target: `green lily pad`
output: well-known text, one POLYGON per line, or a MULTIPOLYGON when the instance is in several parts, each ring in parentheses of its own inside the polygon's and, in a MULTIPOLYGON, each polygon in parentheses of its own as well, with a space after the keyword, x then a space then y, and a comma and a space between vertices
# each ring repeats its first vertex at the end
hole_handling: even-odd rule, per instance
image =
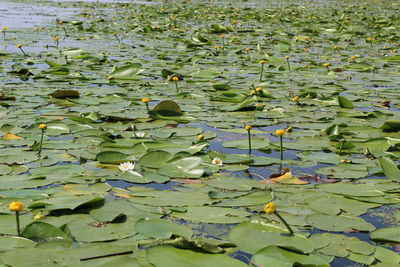
POLYGON ((251 214, 242 210, 227 208, 216 207, 212 207, 202 206, 204 207, 188 206, 186 212, 174 212, 170 215, 177 218, 195 222, 216 223, 224 224, 229 223, 237 223, 249 220, 245 217, 251 214))
POLYGON ((352 230, 365 231, 372 231, 376 228, 372 224, 368 223, 361 218, 347 215, 329 215, 317 214, 313 214, 306 217, 306 221, 312 226, 321 230, 337 232, 352 231, 352 230))
POLYGON ((150 263, 155 264, 153 265, 162 267, 183 266, 211 266, 232 267, 236 267, 247 266, 242 262, 234 259, 230 257, 225 255, 215 254, 210 254, 200 253, 188 250, 183 250, 168 246, 156 246, 147 250, 146 256, 150 263))
POLYGON ((264 248, 259 251, 253 256, 251 261, 257 265, 268 266, 282 266, 289 267, 297 265, 306 266, 310 266, 327 267, 331 265, 320 257, 313 255, 308 255, 300 254, 292 252, 285 250, 273 245, 271 245, 264 248))
POLYGON ((373 240, 377 241, 396 242, 400 242, 400 236, 399 234, 400 226, 394 226, 396 227, 391 227, 378 229, 370 233, 370 238, 373 240))
POLYGON ((203 175, 204 171, 201 167, 200 169, 200 164, 202 163, 202 159, 198 157, 187 157, 189 158, 185 158, 174 161, 158 169, 158 172, 163 175, 172 177, 177 178, 199 178, 203 175))
POLYGON ((152 219, 148 218, 145 218, 138 221, 135 225, 135 227, 139 234, 149 237, 160 239, 168 239, 173 236, 180 236, 184 237, 189 238, 194 234, 191 229, 185 226, 181 225, 165 220, 153 218, 152 219))
POLYGON ((32 240, 38 242, 59 242, 72 243, 72 237, 71 237, 59 228, 44 222, 36 221, 31 223, 24 227, 23 231, 21 232, 21 236, 32 240))

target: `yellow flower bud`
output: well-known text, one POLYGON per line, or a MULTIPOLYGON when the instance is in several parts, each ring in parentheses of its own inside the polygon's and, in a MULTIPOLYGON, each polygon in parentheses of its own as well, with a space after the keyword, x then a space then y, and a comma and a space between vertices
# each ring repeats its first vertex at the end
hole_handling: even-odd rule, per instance
POLYGON ((4 26, 3 29, 5 31, 9 29, 8 26, 4 26))
POLYGON ((151 99, 149 98, 142 98, 142 100, 140 100, 144 103, 147 103, 151 101, 151 99))
POLYGON ((351 60, 355 60, 356 58, 356 56, 351 56, 350 58, 351 60))
POLYGON ((18 48, 22 48, 23 45, 21 44, 17 44, 16 47, 18 48))
POLYGON ((271 214, 275 212, 276 210, 276 204, 274 202, 270 202, 264 205, 264 210, 266 214, 271 214))
POLYGON ((10 203, 9 208, 10 211, 17 211, 19 212, 23 210, 24 208, 24 206, 22 202, 18 201, 14 201, 10 203))
POLYGON ((299 99, 299 96, 294 96, 296 97, 293 97, 292 101, 296 103, 298 103, 299 99))
POLYGON ((59 36, 55 36, 53 37, 55 41, 59 41, 60 39, 60 37, 59 36))
POLYGON ((198 140, 203 140, 204 139, 204 135, 202 134, 198 134, 200 135, 197 135, 198 140))
POLYGON ((254 90, 257 92, 262 92, 262 88, 260 87, 258 87, 254 90))
POLYGON ((290 56, 285 56, 285 59, 288 59, 286 60, 290 59, 290 56))
POLYGON ((171 79, 174 81, 179 81, 179 77, 175 76, 171 79))
POLYGON ((45 215, 41 214, 36 214, 33 218, 33 220, 37 220, 41 219, 45 217, 45 215))
POLYGON ((48 129, 47 128, 47 124, 40 124, 39 127, 39 129, 44 130, 48 129))
POLYGON ((285 134, 285 130, 283 129, 280 129, 276 130, 275 134, 279 136, 283 136, 285 134))
POLYGON ((324 67, 328 67, 331 66, 331 63, 324 63, 323 65, 324 67))
POLYGON ((260 64, 265 64, 267 62, 264 60, 259 61, 260 64))
POLYGON ((253 128, 252 127, 251 125, 245 125, 245 130, 249 131, 253 128))
POLYGON ((220 37, 223 38, 226 36, 224 34, 220 34, 220 37))

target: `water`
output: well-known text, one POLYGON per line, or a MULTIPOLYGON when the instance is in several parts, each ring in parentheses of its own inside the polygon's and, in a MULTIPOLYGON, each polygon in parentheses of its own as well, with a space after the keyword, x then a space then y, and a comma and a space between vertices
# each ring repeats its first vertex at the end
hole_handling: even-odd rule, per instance
POLYGON ((77 10, 73 8, 59 8, 49 5, 33 5, 26 3, 18 3, 14 1, 6 0, 0 0, 0 24, 1 28, 8 25, 10 33, 18 30, 18 28, 32 28, 45 25, 45 24, 56 21, 56 18, 65 19, 73 15, 77 10))

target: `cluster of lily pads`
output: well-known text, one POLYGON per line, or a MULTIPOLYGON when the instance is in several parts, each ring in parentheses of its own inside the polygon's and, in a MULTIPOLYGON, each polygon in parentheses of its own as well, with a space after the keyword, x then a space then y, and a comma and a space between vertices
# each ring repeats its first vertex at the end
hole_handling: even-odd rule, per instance
POLYGON ((148 3, 54 2, 39 0, 38 4, 76 9, 77 15, 68 19, 57 19, 53 24, 27 29, 11 25, 1 25, 4 48, 0 55, 0 266, 271 266, 342 266, 355 263, 378 266, 399 266, 400 177, 398 162, 400 156, 399 45, 400 5, 397 1, 351 3, 340 1, 304 5, 233 1, 223 2, 181 1, 148 3))

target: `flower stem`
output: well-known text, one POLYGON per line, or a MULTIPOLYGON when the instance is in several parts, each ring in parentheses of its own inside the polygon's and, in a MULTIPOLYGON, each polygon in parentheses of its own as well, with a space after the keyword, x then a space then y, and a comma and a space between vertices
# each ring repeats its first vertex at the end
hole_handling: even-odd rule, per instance
POLYGON ((21 48, 19 48, 22 52, 24 56, 28 56, 27 55, 23 49, 21 48))
POLYGON ((260 79, 259 79, 261 83, 262 80, 264 68, 264 64, 261 64, 261 70, 260 75, 260 79))
POLYGON ((41 153, 42 147, 44 135, 44 129, 42 129, 41 138, 39 146, 38 154, 40 157, 41 153))
POLYGON ((251 146, 251 137, 250 130, 248 130, 248 142, 249 150, 249 154, 251 154, 252 147, 251 146))
POLYGON ((150 113, 149 107, 147 102, 144 104, 146 104, 146 108, 148 113, 150 113))
POLYGON ((287 59, 288 70, 291 71, 291 68, 289 59, 287 59))
POLYGON ((275 214, 281 221, 286 227, 290 233, 290 235, 293 235, 294 232, 293 231, 289 224, 285 221, 277 211, 274 212, 275 214))
POLYGON ((282 162, 283 158, 283 137, 281 134, 280 139, 280 159, 282 162))
POLYGON ((340 150, 339 148, 339 153, 337 154, 341 155, 344 145, 345 141, 341 141, 340 150))
POLYGON ((177 80, 176 82, 175 80, 175 86, 177 91, 179 91, 178 84, 177 80))
POLYGON ((17 235, 20 236, 20 224, 19 215, 19 211, 15 211, 16 217, 17 231, 17 235))

